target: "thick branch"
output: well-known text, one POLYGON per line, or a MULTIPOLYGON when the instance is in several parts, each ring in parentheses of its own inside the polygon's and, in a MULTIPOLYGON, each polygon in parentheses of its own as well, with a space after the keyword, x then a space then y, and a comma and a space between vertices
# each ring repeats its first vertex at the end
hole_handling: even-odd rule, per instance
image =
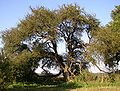
POLYGON ((109 73, 103 70, 96 64, 93 64, 102 72, 107 73, 109 73))

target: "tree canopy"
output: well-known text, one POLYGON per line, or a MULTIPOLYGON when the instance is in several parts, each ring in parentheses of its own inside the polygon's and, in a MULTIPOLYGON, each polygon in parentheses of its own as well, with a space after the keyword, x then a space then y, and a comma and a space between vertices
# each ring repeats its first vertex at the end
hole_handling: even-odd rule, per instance
MULTIPOLYGON (((37 67, 39 66, 39 62, 43 63, 42 64, 41 68, 43 69, 45 74, 51 74, 48 69, 55 68, 59 68, 59 72, 58 75, 62 74, 64 77, 66 81, 78 74, 80 74, 80 70, 81 70, 85 67, 87 63, 85 59, 85 55, 87 45, 81 38, 83 34, 83 32, 86 32, 90 41, 91 41, 99 28, 99 22, 94 16, 87 13, 77 5, 75 4, 71 4, 69 5, 64 5, 59 8, 59 9, 55 10, 51 10, 47 9, 44 7, 35 8, 31 8, 32 13, 27 15, 25 19, 21 20, 17 27, 9 29, 9 30, 4 32, 2 36, 4 43, 4 49, 5 53, 9 58, 10 62, 13 64, 16 69, 16 70, 12 72, 18 77, 16 78, 22 77, 26 77, 22 74, 28 74, 28 76, 30 72, 34 72, 37 67), (57 49, 59 43, 63 43, 63 40, 65 43, 66 53, 64 54, 59 54, 57 49), (16 67, 15 65, 17 65, 17 69, 16 67), (15 71, 18 70, 20 71, 15 71)), ((61 49, 62 51, 62 47, 61 45, 61 49)))

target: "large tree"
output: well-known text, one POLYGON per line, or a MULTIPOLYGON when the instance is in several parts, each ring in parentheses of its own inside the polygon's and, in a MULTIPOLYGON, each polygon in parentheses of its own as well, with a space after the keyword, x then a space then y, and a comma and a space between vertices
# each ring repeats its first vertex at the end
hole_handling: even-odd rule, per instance
MULTIPOLYGON (((92 40, 92 37, 98 29, 99 25, 99 21, 93 16, 89 14, 88 14, 82 9, 79 6, 70 4, 71 5, 64 5, 59 8, 60 9, 54 10, 50 10, 43 7, 37 8, 38 9, 32 8, 31 9, 32 13, 27 15, 23 21, 22 19, 16 28, 12 28, 7 31, 4 32, 2 38, 3 38, 4 46, 4 50, 7 55, 13 64, 17 64, 17 66, 21 66, 24 71, 27 70, 25 73, 34 72, 37 67, 38 67, 40 61, 41 65, 42 64, 41 68, 43 69, 45 74, 50 74, 49 70, 45 69, 47 68, 49 69, 53 67, 54 68, 59 68, 59 72, 57 75, 63 74, 64 77, 67 82, 71 77, 73 77, 81 72, 79 70, 85 66, 84 55, 87 46, 81 38, 84 32, 87 34, 89 39, 92 40), (66 50, 66 53, 63 55, 58 53, 58 43, 62 43, 64 42, 66 50)), ((61 50, 63 50, 62 47, 61 45, 61 50)))

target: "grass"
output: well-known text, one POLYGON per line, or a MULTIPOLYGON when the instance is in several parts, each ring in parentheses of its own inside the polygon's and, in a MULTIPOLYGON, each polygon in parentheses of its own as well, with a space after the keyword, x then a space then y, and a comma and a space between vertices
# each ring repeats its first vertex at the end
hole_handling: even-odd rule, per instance
POLYGON ((96 88, 99 87, 97 88, 102 87, 120 87, 120 82, 112 82, 114 83, 110 82, 103 82, 105 83, 98 82, 92 81, 94 82, 86 82, 88 83, 84 82, 73 82, 65 83, 58 85, 58 87, 69 88, 96 88))
POLYGON ((8 91, 120 91, 120 84, 119 80, 118 82, 112 82, 114 83, 110 82, 103 82, 103 83, 95 81, 90 81, 92 82, 71 82, 63 83, 59 85, 45 85, 31 84, 15 83, 11 85, 10 84, 7 90, 8 91))
MULTIPOLYGON (((7 91, 120 91, 120 87, 89 87, 89 88, 74 88, 73 90, 72 88, 67 88, 67 89, 66 88, 60 88, 59 86, 58 88, 50 88, 50 87, 49 88, 19 88, 19 89, 18 88, 14 88, 14 89, 9 89, 7 91)), ((6 91, 6 90, 5 90, 6 91)))
MULTIPOLYGON (((81 75, 77 77, 73 80, 69 82, 61 82, 61 79, 59 84, 54 84, 53 85, 54 81, 52 83, 50 80, 49 83, 51 82, 51 85, 49 84, 48 85, 46 84, 42 85, 44 84, 28 83, 21 83, 23 82, 14 83, 8 86, 7 90, 10 91, 120 91, 120 75, 117 75, 109 77, 105 75, 101 74, 103 75, 96 75, 90 73, 86 74, 83 76, 81 76, 81 75)), ((58 81, 59 83, 59 80, 58 81)))
POLYGON ((68 91, 120 91, 120 87, 92 87, 90 88, 82 88, 72 89, 68 91))

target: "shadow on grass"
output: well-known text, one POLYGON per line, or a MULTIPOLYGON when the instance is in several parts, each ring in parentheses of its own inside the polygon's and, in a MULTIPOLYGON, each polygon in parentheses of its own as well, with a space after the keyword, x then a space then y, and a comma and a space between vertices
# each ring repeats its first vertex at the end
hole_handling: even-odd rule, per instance
POLYGON ((26 87, 28 86, 24 87, 16 87, 18 88, 14 87, 16 88, 11 88, 3 90, 1 91, 70 91, 70 89, 82 88, 80 87, 83 87, 79 85, 78 87, 78 84, 71 82, 69 83, 64 83, 59 85, 53 86, 51 86, 47 85, 49 86, 37 87, 28 87, 30 86, 26 87))
MULTIPOLYGON (((66 89, 65 88, 61 88, 51 87, 42 87, 40 88, 17 88, 7 89, 7 91, 66 91, 66 89)), ((5 89, 5 91, 6 91, 6 90, 5 89)))
POLYGON ((56 87, 43 87, 39 88, 14 88, 3 90, 1 91, 70 91, 70 89, 76 89, 74 88, 70 88, 56 87))

